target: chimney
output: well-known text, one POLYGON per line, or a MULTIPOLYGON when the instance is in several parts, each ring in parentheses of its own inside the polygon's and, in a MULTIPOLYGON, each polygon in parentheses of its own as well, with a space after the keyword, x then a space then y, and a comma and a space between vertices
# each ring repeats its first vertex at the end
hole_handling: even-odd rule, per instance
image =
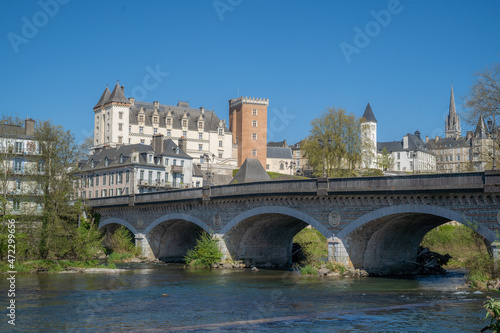
POLYGON ((439 142, 437 141, 441 138, 438 136, 435 137, 435 142, 439 142))
POLYGON ((474 132, 472 131, 467 131, 466 136, 466 140, 469 141, 473 138, 474 134, 474 132))
POLYGON ((163 134, 158 134, 153 136, 152 144, 153 150, 156 154, 160 154, 163 153, 164 149, 164 145, 163 134))
POLYGON ((178 140, 178 145, 181 150, 186 153, 187 148, 186 147, 187 143, 186 141, 186 137, 185 139, 182 135, 178 140))
POLYGON ((409 145, 408 144, 408 135, 405 135, 403 138, 403 149, 408 149, 409 145))
POLYGON ((420 133, 418 130, 414 132, 414 135, 418 137, 420 140, 420 133))
POLYGON ((429 138, 430 137, 426 136, 425 141, 427 144, 429 142, 429 138))
POLYGON ((122 91, 124 92, 124 86, 121 86, 122 91))
POLYGON ((203 115, 205 110, 204 107, 200 107, 200 109, 202 113, 203 115))
POLYGON ((156 107, 156 109, 159 108, 159 101, 153 101, 153 105, 155 109, 156 107))
POLYGON ((129 100, 130 104, 133 105, 134 105, 135 99, 136 98, 130 97, 129 100))
POLYGON ((288 147, 286 140, 286 138, 283 142, 284 147, 288 147))
POLYGON ((34 136, 35 128, 35 121, 32 119, 27 118, 25 121, 25 135, 30 136, 34 136))

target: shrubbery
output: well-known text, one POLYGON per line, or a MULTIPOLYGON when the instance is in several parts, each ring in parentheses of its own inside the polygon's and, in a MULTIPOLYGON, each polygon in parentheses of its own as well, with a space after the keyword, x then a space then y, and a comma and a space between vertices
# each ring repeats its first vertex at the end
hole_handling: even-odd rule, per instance
POLYGON ((185 257, 186 264, 194 268, 210 268, 212 264, 218 262, 222 259, 223 255, 220 251, 218 245, 218 240, 213 238, 209 233, 203 232, 197 240, 194 249, 189 249, 185 257))

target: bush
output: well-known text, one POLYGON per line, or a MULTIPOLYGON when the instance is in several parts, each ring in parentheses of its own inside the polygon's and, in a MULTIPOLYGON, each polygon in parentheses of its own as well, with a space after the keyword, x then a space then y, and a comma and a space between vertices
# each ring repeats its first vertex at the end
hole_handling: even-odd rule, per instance
POLYGON ((317 275, 318 273, 317 269, 313 266, 308 264, 300 268, 300 270, 301 274, 306 275, 317 275))
POLYGON ((334 272, 339 273, 341 276, 346 270, 346 269, 345 265, 337 262, 329 262, 326 264, 326 268, 329 269, 334 272))
POLYGON ((134 239, 134 235, 130 230, 123 226, 119 226, 114 232, 111 236, 107 242, 108 248, 112 250, 112 252, 121 253, 133 253, 135 248, 134 239))
POLYGON ((315 261, 318 261, 322 258, 328 256, 327 242, 325 237, 318 231, 316 229, 304 228, 294 237, 293 242, 298 244, 302 250, 304 259, 303 262, 306 263, 311 263, 315 261))
POLYGON ((206 232, 202 232, 196 242, 194 249, 189 249, 185 257, 186 264, 192 267, 197 268, 210 268, 212 264, 218 262, 222 259, 223 255, 220 251, 218 245, 218 240, 213 238, 210 234, 206 232))

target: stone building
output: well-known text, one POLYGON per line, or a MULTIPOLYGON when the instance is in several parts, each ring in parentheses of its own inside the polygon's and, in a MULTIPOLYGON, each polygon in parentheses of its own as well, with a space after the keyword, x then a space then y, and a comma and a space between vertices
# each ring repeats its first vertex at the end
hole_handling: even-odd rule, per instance
POLYGON ((283 174, 294 175, 296 174, 296 166, 292 154, 292 150, 290 147, 268 146, 267 149, 266 167, 266 171, 279 173, 283 174))
POLYGON ((366 107, 363 115, 361 119, 362 142, 365 147, 363 147, 363 162, 362 164, 363 168, 377 168, 377 121, 375 117, 371 108, 369 102, 366 107))
POLYGON ((433 139, 425 138, 429 148, 433 151, 436 156, 436 167, 438 172, 453 172, 482 171, 485 169, 487 161, 492 149, 492 141, 489 134, 484 120, 482 116, 479 119, 475 131, 467 131, 465 138, 461 134, 461 129, 460 120, 456 111, 453 88, 452 85, 450 97, 449 113, 445 121, 445 138, 437 136, 433 139))
POLYGON ((267 142, 267 108, 269 103, 269 99, 246 97, 241 97, 229 100, 229 130, 233 133, 232 142, 237 148, 238 167, 242 165, 245 160, 249 157, 258 159, 264 168, 266 166, 267 142))
POLYGON ((404 136, 402 140, 389 142, 377 142, 378 154, 380 156, 385 148, 391 155, 391 159, 392 163, 386 171, 417 172, 417 173, 426 172, 436 172, 436 157, 425 142, 420 137, 420 132, 416 131, 413 135, 409 133, 404 136))
MULTIPOLYGON (((0 214, 11 214, 15 215, 22 214, 35 215, 41 212, 42 205, 39 199, 43 193, 37 180, 37 176, 43 174, 45 163, 40 157, 41 149, 35 137, 35 121, 31 119, 25 119, 24 126, 12 124, 0 124, 0 194, 6 201, 6 212, 2 211, 0 214)), ((3 205, 1 205, 0 210, 3 210, 3 205)))
POLYGON ((116 148, 122 145, 133 144, 151 145, 154 135, 161 134, 177 143, 180 138, 186 138, 186 147, 185 151, 204 171, 208 171, 208 160, 210 160, 210 168, 212 173, 228 176, 229 181, 232 177, 232 170, 236 168, 237 160, 233 153, 233 134, 228 128, 224 119, 220 119, 213 110, 205 110, 204 106, 197 109, 191 108, 188 102, 179 102, 174 106, 161 104, 157 101, 150 103, 137 101, 133 98, 125 98, 124 88, 117 83, 111 93, 107 87, 93 109, 94 113, 94 151, 106 147, 116 148))
MULTIPOLYGON (((174 143, 172 139, 165 139, 161 133, 152 137, 152 145, 141 144, 121 145, 114 147, 97 148, 86 160, 80 161, 78 169, 74 174, 77 179, 74 184, 77 197, 86 198, 97 198, 127 195, 166 190, 170 189, 199 187, 203 186, 203 174, 197 165, 193 163, 193 158, 186 154, 183 149, 174 143)), ((185 139, 179 138, 181 147, 185 144, 185 139)))

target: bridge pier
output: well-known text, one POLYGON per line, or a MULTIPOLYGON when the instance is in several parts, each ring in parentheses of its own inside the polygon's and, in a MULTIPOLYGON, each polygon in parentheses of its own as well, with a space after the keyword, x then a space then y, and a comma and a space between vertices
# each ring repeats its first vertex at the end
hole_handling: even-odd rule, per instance
POLYGON ((222 260, 231 260, 232 258, 225 242, 223 236, 224 238, 224 234, 213 233, 213 238, 218 240, 218 246, 220 251, 223 255, 222 260))
POLYGON ((145 234, 139 233, 134 235, 135 239, 135 247, 140 251, 142 259, 143 258, 154 259, 154 255, 152 251, 149 242, 145 234))
POLYGON ((328 239, 328 257, 329 261, 335 261, 343 264, 347 266, 352 266, 352 262, 351 261, 348 253, 341 239, 340 239, 336 237, 332 237, 328 239))

